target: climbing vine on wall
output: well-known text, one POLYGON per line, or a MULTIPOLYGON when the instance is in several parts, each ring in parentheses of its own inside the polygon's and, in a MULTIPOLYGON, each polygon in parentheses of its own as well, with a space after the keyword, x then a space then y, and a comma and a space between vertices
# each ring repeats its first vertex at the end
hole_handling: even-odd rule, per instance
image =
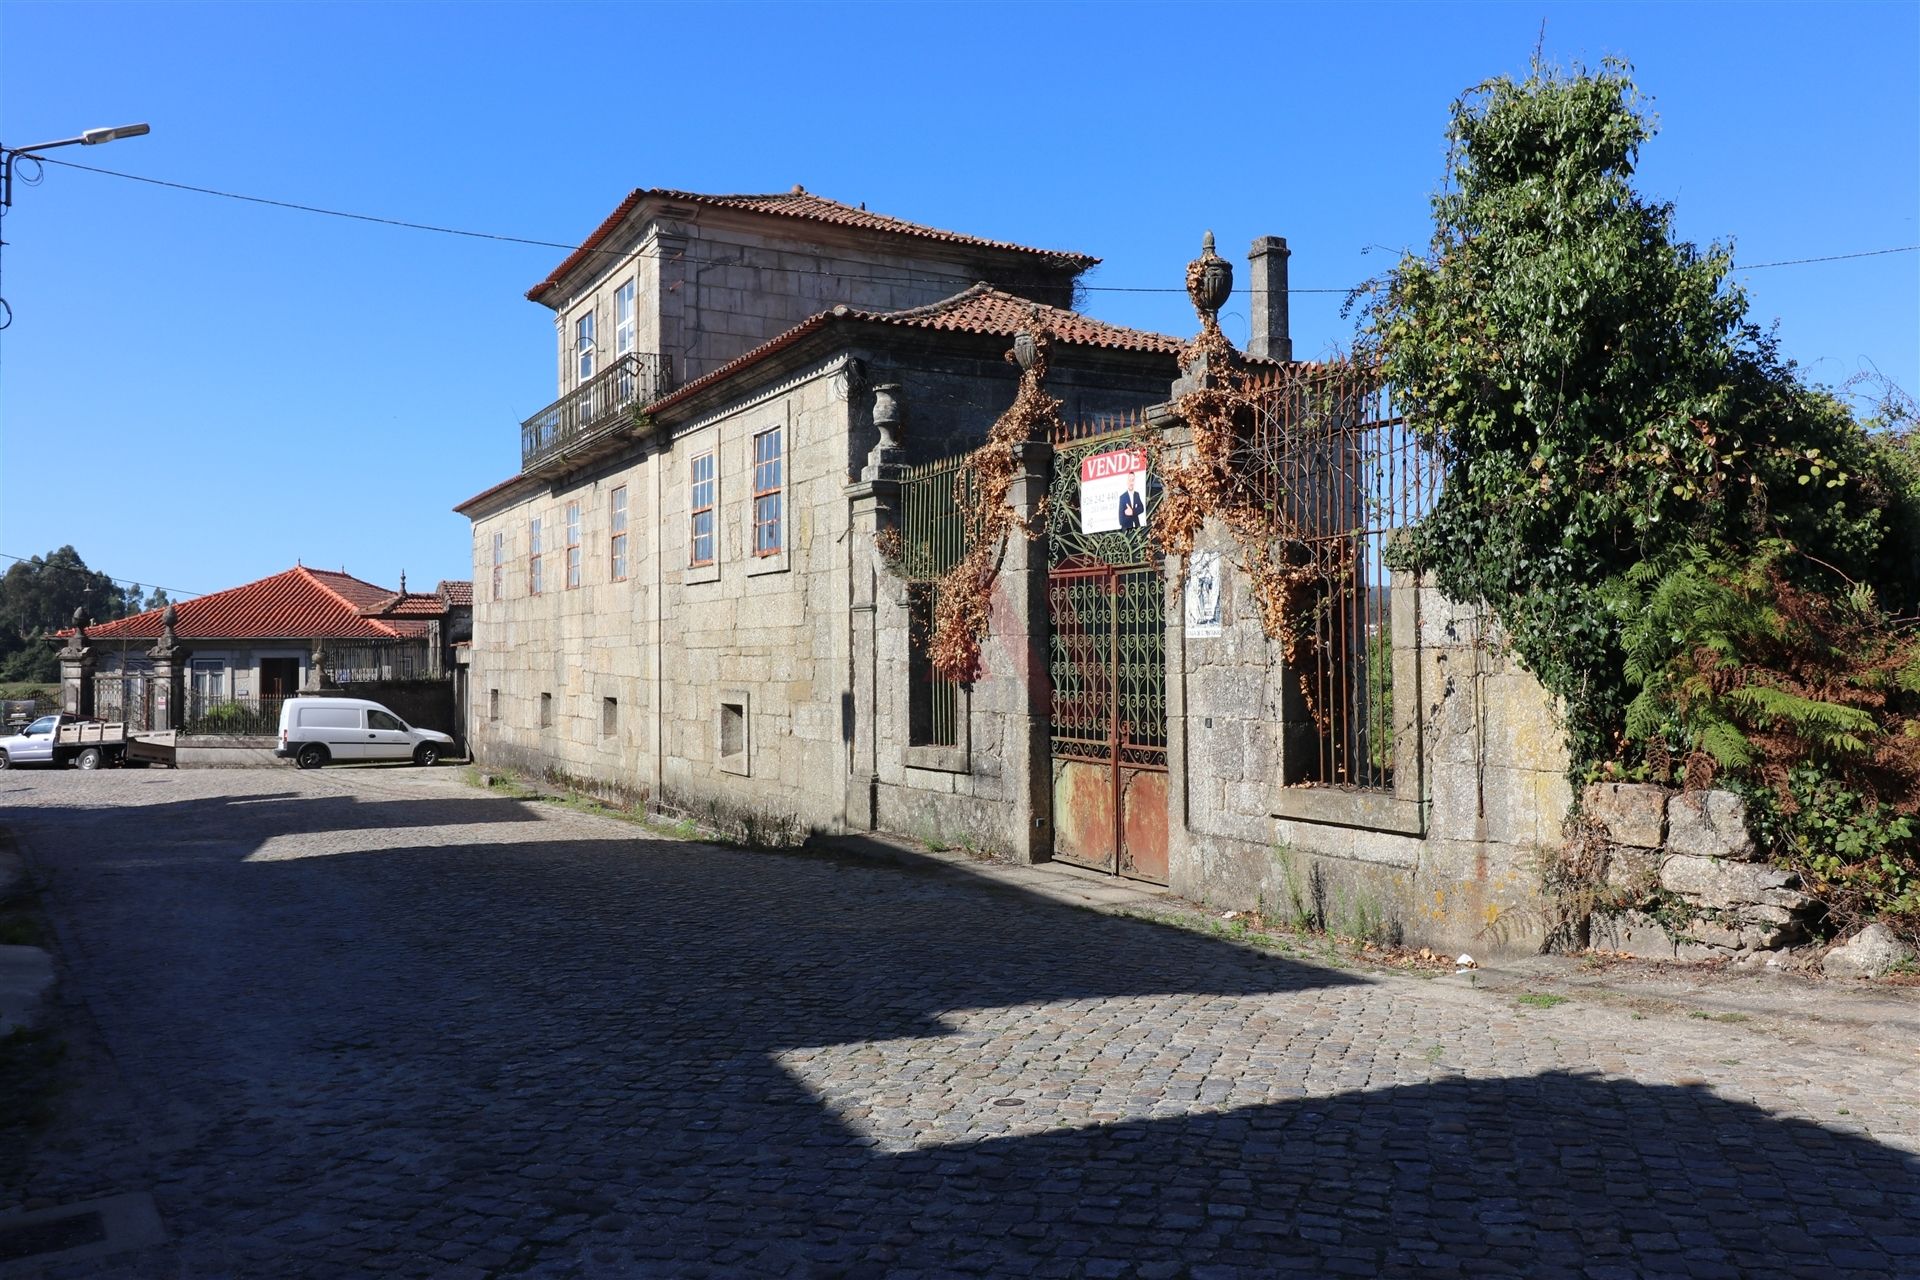
POLYGON ((1275 641, 1311 716, 1324 731, 1327 712, 1315 695, 1335 641, 1329 615, 1336 596, 1352 588, 1357 565, 1351 541, 1317 525, 1310 495, 1291 491, 1301 474, 1300 454, 1318 449, 1328 461, 1345 449, 1379 380, 1362 363, 1292 364, 1254 374, 1221 333, 1213 314, 1202 312, 1203 327, 1182 358, 1186 371, 1206 370, 1200 386, 1179 397, 1175 407, 1191 432, 1191 453, 1177 458, 1157 434, 1147 442, 1165 492, 1151 528, 1156 545, 1167 554, 1187 557, 1206 519, 1217 519, 1231 537, 1266 636, 1275 641))
POLYGON ((963 518, 965 552, 934 588, 936 607, 929 656, 934 670, 945 679, 967 683, 979 675, 981 646, 989 630, 993 589, 1008 537, 1036 535, 1039 523, 1017 514, 1008 502, 1012 484, 1021 472, 1020 447, 1025 442, 1050 440, 1062 425, 1061 402, 1043 389, 1054 342, 1052 333, 1041 327, 1030 335, 1033 351, 1021 374, 1015 400, 990 429, 985 444, 968 455, 954 481, 953 492, 963 518))

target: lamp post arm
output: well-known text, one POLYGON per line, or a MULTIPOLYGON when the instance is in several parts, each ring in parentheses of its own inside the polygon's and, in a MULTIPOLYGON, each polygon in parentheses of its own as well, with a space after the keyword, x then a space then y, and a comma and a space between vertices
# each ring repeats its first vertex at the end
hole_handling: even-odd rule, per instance
POLYGON ((65 146, 85 144, 83 136, 10 149, 0 148, 0 208, 11 208, 14 168, 17 157, 65 146))
POLYGON ((98 145, 128 137, 142 136, 150 132, 149 125, 138 124, 88 130, 80 136, 14 148, 0 147, 0 209, 11 208, 13 177, 16 158, 70 145, 98 145))

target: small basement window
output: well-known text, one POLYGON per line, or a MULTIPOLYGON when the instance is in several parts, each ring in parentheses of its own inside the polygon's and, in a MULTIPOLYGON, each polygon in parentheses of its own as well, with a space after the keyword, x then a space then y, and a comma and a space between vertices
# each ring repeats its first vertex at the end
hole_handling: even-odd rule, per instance
POLYGON ((489 721, 498 721, 500 717, 500 692, 497 688, 489 689, 488 712, 489 721))
POLYGON ((744 691, 723 694, 719 705, 718 728, 718 755, 720 768, 725 771, 744 775, 750 772, 750 748, 749 697, 744 691))
POLYGON ((602 722, 601 731, 603 736, 614 736, 618 730, 618 700, 613 697, 603 697, 602 702, 602 722))
POLYGON ((552 714, 552 697, 550 693, 542 692, 540 696, 539 713, 539 726, 543 728, 551 727, 553 721, 552 714))

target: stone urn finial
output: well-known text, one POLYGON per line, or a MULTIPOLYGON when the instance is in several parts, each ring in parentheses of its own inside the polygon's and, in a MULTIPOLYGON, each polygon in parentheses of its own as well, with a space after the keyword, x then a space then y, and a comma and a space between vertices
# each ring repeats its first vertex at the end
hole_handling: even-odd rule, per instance
POLYGON ((905 419, 905 410, 901 384, 895 380, 873 383, 873 421, 880 434, 879 448, 883 450, 898 450, 902 444, 901 433, 905 419))
POLYGON ((1012 349, 1007 355, 1022 371, 1024 377, 1045 379, 1053 342, 1053 334, 1042 322, 1039 312, 1036 307, 1031 313, 1028 324, 1014 336, 1012 349))
POLYGON ((72 616, 74 633, 67 648, 68 652, 79 653, 85 650, 87 646, 86 626, 89 620, 84 607, 76 607, 72 616))
POLYGON ((188 656, 188 652, 179 646, 176 630, 177 622, 177 608, 170 602, 163 611, 161 621, 161 631, 155 646, 147 652, 149 657, 156 661, 178 662, 188 656))
POLYGON ((1201 256, 1189 263, 1187 270, 1187 290, 1205 329, 1217 328, 1217 314, 1231 294, 1233 281, 1232 264, 1216 254, 1213 231, 1209 230, 1204 233, 1201 256))

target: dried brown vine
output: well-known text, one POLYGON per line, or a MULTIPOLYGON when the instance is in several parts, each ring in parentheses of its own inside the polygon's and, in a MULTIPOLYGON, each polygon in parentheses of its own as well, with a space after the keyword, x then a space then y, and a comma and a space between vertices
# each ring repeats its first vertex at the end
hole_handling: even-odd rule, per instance
POLYGON ((1355 568, 1349 543, 1302 523, 1302 506, 1287 490, 1287 455, 1299 443, 1296 428, 1348 410, 1348 397, 1327 392, 1329 387, 1359 385, 1348 370, 1312 365, 1287 365, 1277 382, 1255 378, 1210 315, 1203 315, 1203 328, 1182 357, 1188 372, 1204 364, 1208 384, 1180 396, 1176 407, 1191 431, 1192 453, 1185 459, 1172 459, 1162 439, 1148 442, 1164 492, 1151 529, 1156 545, 1167 554, 1187 557, 1207 518, 1218 519, 1234 540, 1266 635, 1278 644, 1310 714, 1318 724, 1328 715, 1314 696, 1332 643, 1329 602, 1350 583, 1355 568))
POLYGON ((1051 439, 1062 423, 1061 402, 1043 390, 1054 337, 1043 327, 1033 334, 1034 357, 1022 372, 1015 400, 991 427, 985 444, 967 456, 954 479, 953 498, 962 516, 965 550, 960 560, 942 577, 935 589, 934 632, 928 649, 932 667, 945 679, 968 683, 979 674, 981 646, 990 626, 992 592, 1008 536, 1018 533, 1034 537, 1037 522, 1018 515, 1007 502, 1012 485, 1020 473, 1020 444, 1051 439))

